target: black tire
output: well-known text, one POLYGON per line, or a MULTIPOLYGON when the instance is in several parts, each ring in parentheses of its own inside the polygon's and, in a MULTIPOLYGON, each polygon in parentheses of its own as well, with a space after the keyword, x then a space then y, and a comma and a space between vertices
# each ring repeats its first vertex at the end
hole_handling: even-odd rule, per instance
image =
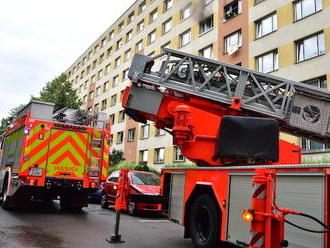
POLYGON ((219 242, 220 228, 219 211, 217 207, 217 203, 210 195, 206 194, 202 194, 196 198, 192 205, 189 223, 189 227, 191 232, 192 243, 194 248, 214 248, 218 246, 219 242))
POLYGON ((127 211, 129 215, 134 216, 135 216, 137 212, 136 209, 136 204, 135 202, 131 202, 131 200, 128 204, 127 211))
POLYGON ((8 194, 7 190, 8 192, 8 177, 6 177, 4 181, 4 182, 1 195, 1 207, 6 210, 12 209, 11 208, 11 197, 6 194, 8 194))
POLYGON ((106 193, 102 193, 101 197, 101 201, 100 202, 101 206, 103 209, 107 209, 109 206, 109 205, 106 193))

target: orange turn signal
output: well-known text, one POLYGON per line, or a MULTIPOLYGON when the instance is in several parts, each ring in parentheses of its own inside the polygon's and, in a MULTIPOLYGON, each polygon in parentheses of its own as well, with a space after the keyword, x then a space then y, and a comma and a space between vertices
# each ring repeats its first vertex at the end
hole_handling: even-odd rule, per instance
POLYGON ((242 221, 247 222, 252 222, 254 218, 253 212, 251 210, 245 209, 244 211, 243 209, 242 217, 242 221))

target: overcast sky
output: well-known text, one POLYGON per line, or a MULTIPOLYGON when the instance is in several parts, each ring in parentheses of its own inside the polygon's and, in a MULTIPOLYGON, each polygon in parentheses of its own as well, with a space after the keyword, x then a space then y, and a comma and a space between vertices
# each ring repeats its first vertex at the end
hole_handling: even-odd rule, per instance
POLYGON ((112 0, 58 0, 54 1, 44 0, 12 0, 8 1, 0 0, 0 119, 6 116, 10 109, 20 104, 24 104, 28 102, 31 95, 37 95, 46 82, 51 80, 63 72, 127 9, 136 0, 122 0, 118 1, 112 0))

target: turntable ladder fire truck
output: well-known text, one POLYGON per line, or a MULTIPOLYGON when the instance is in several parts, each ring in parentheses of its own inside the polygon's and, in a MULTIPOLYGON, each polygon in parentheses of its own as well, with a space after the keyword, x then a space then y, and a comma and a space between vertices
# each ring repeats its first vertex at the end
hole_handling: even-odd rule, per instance
POLYGON ((54 104, 32 101, 19 112, 16 119, 5 132, 1 148, 3 152, 0 170, 0 188, 2 207, 6 208, 19 207, 31 199, 52 200, 60 197, 61 208, 72 209, 79 209, 88 205, 88 195, 98 189, 99 183, 107 179, 108 169, 110 127, 106 120, 106 116, 103 112, 89 118, 79 110, 63 109, 53 114, 54 104))
POLYGON ((161 179, 161 194, 166 200, 163 206, 170 219, 184 226, 185 230, 185 238, 192 238, 194 247, 203 248, 215 247, 218 243, 223 247, 277 248, 281 247, 318 248, 330 248, 329 229, 330 164, 301 164, 301 151, 298 146, 279 139, 279 131, 329 144, 330 140, 330 92, 318 88, 236 66, 176 51, 167 48, 163 54, 153 57, 136 54, 129 72, 132 85, 126 88, 123 100, 125 111, 131 118, 142 123, 153 121, 156 127, 165 129, 172 134, 174 145, 178 146, 187 158, 195 163, 200 167, 193 168, 163 169, 161 179))

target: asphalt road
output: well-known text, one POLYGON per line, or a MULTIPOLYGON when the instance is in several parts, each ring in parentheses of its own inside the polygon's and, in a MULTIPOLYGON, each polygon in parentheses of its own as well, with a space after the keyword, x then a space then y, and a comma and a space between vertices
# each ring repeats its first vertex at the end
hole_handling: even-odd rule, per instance
POLYGON ((48 206, 35 201, 29 208, 13 211, 6 211, 0 208, 0 248, 7 248, 94 248, 169 248, 192 248, 191 241, 183 239, 183 228, 176 224, 169 222, 161 216, 151 215, 145 215, 138 217, 133 217, 126 215, 122 215, 121 221, 120 232, 126 242, 122 244, 108 244, 104 238, 114 231, 115 212, 112 210, 104 210, 99 205, 93 204, 79 212, 65 212, 61 211, 57 202, 48 206))

